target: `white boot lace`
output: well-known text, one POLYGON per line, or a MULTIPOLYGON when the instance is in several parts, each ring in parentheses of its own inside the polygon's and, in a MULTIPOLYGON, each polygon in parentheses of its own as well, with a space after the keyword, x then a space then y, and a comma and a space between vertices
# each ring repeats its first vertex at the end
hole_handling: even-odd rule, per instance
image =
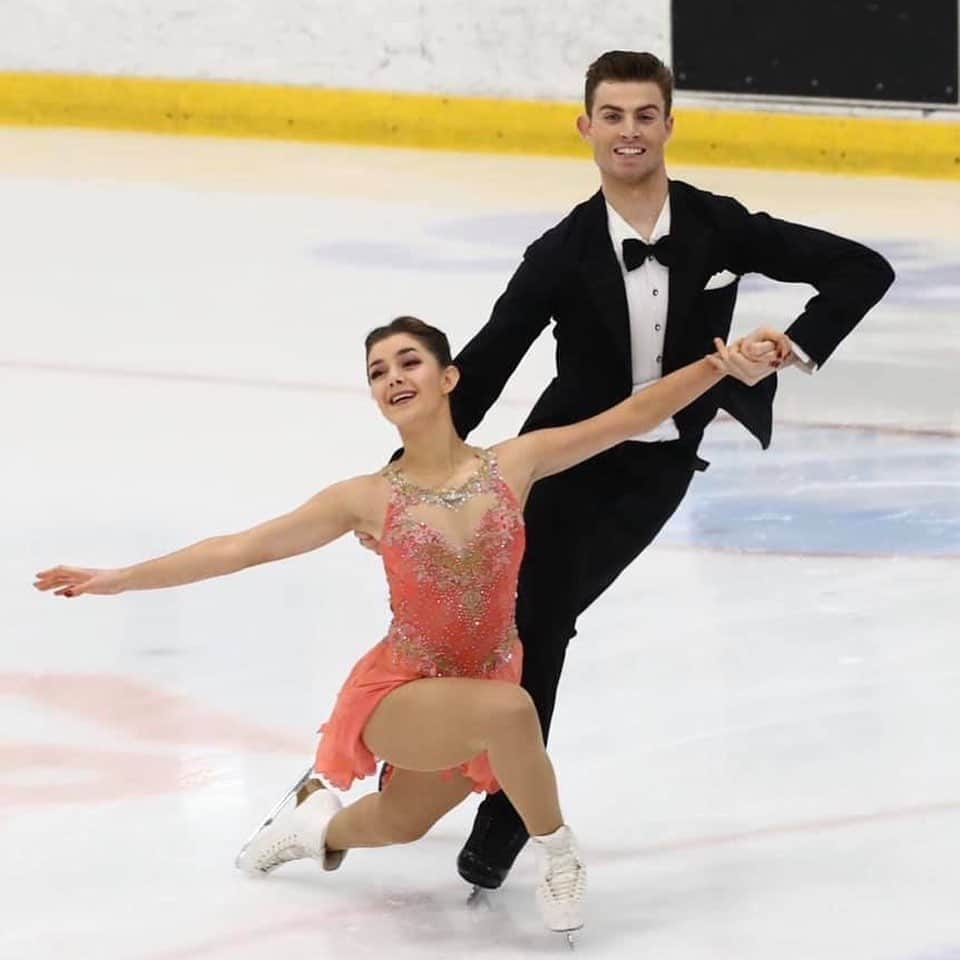
POLYGON ((555 905, 583 900, 585 889, 585 873, 583 866, 574 850, 569 848, 565 851, 549 855, 546 876, 544 877, 545 893, 555 905))
POLYGON ((296 833, 290 833, 277 838, 268 846, 259 852, 255 864, 257 869, 266 872, 278 866, 283 863, 305 858, 311 856, 310 852, 302 845, 300 836, 296 833))
POLYGON ((574 838, 568 827, 562 827, 553 835, 532 838, 543 854, 540 883, 537 888, 537 898, 546 926, 554 931, 570 934, 584 926, 581 912, 586 890, 586 869, 580 855, 574 838))

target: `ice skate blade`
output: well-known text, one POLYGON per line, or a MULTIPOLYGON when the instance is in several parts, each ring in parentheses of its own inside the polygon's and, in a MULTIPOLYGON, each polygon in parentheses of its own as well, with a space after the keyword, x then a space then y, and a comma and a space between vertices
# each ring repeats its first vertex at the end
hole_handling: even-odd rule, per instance
POLYGON ((577 935, 584 929, 582 924, 579 926, 571 929, 563 930, 554 930, 554 932, 562 936, 571 950, 575 949, 577 940, 577 935))
POLYGON ((251 844, 261 832, 273 822, 272 817, 265 820, 244 843, 237 854, 234 859, 234 864, 235 868, 251 876, 266 875, 267 871, 250 871, 242 863, 243 858, 248 849, 251 844))
POLYGON ((471 890, 467 898, 467 906, 473 909, 477 909, 484 908, 491 909, 492 907, 489 897, 491 891, 486 888, 474 885, 471 890))

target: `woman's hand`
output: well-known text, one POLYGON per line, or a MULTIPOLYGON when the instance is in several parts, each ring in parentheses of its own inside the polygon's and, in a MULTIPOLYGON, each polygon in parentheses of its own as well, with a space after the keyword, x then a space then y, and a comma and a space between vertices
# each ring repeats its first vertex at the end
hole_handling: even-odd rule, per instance
POLYGON ((33 586, 42 592, 53 590, 55 596, 75 597, 84 594, 110 595, 121 593, 124 589, 122 581, 122 570, 114 569, 105 569, 81 568, 60 565, 37 573, 33 586))
POLYGON ((771 328, 764 328, 751 335, 751 341, 743 352, 744 340, 740 339, 729 345, 725 344, 721 339, 715 337, 714 344, 718 352, 708 358, 714 368, 734 377, 749 386, 753 386, 771 373, 780 368, 791 355, 791 343, 784 333, 771 328))
POLYGON ((380 543, 376 538, 369 534, 359 532, 355 532, 356 539, 361 546, 379 555, 381 554, 380 543))

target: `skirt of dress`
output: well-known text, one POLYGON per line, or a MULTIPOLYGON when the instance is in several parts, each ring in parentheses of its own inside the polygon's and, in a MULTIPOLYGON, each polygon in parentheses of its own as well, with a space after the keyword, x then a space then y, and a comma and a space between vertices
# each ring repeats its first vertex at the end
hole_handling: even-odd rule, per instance
MULTIPOLYGON (((338 695, 334 709, 328 721, 320 728, 321 738, 317 747, 314 770, 334 786, 343 790, 349 789, 353 781, 375 773, 378 760, 363 741, 363 731, 369 718, 382 699, 400 686, 413 681, 425 678, 423 673, 395 662, 390 647, 382 641, 361 658, 353 668, 338 695)), ((473 792, 495 792, 500 789, 490 767, 487 756, 484 752, 456 768, 474 783, 473 792)), ((520 683, 523 650, 517 641, 511 659, 498 668, 478 679, 520 683)), ((455 770, 441 771, 450 777, 455 770)))

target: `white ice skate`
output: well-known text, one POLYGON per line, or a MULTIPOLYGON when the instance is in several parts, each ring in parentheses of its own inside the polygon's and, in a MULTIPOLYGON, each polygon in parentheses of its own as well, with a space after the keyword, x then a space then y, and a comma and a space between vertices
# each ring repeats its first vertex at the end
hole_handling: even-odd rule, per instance
POLYGON ((306 775, 287 794, 261 826, 242 848, 235 861, 238 868, 251 875, 268 873, 282 863, 308 858, 317 859, 326 871, 338 869, 345 856, 346 851, 328 851, 324 843, 329 822, 342 806, 338 797, 326 789, 315 789, 299 805, 284 806, 310 778, 306 775))
POLYGON ((572 933, 583 927, 582 906, 586 889, 586 869, 571 830, 565 824, 550 835, 530 837, 541 858, 541 879, 537 889, 537 900, 545 925, 552 931, 566 934, 571 947, 574 943, 572 933))

